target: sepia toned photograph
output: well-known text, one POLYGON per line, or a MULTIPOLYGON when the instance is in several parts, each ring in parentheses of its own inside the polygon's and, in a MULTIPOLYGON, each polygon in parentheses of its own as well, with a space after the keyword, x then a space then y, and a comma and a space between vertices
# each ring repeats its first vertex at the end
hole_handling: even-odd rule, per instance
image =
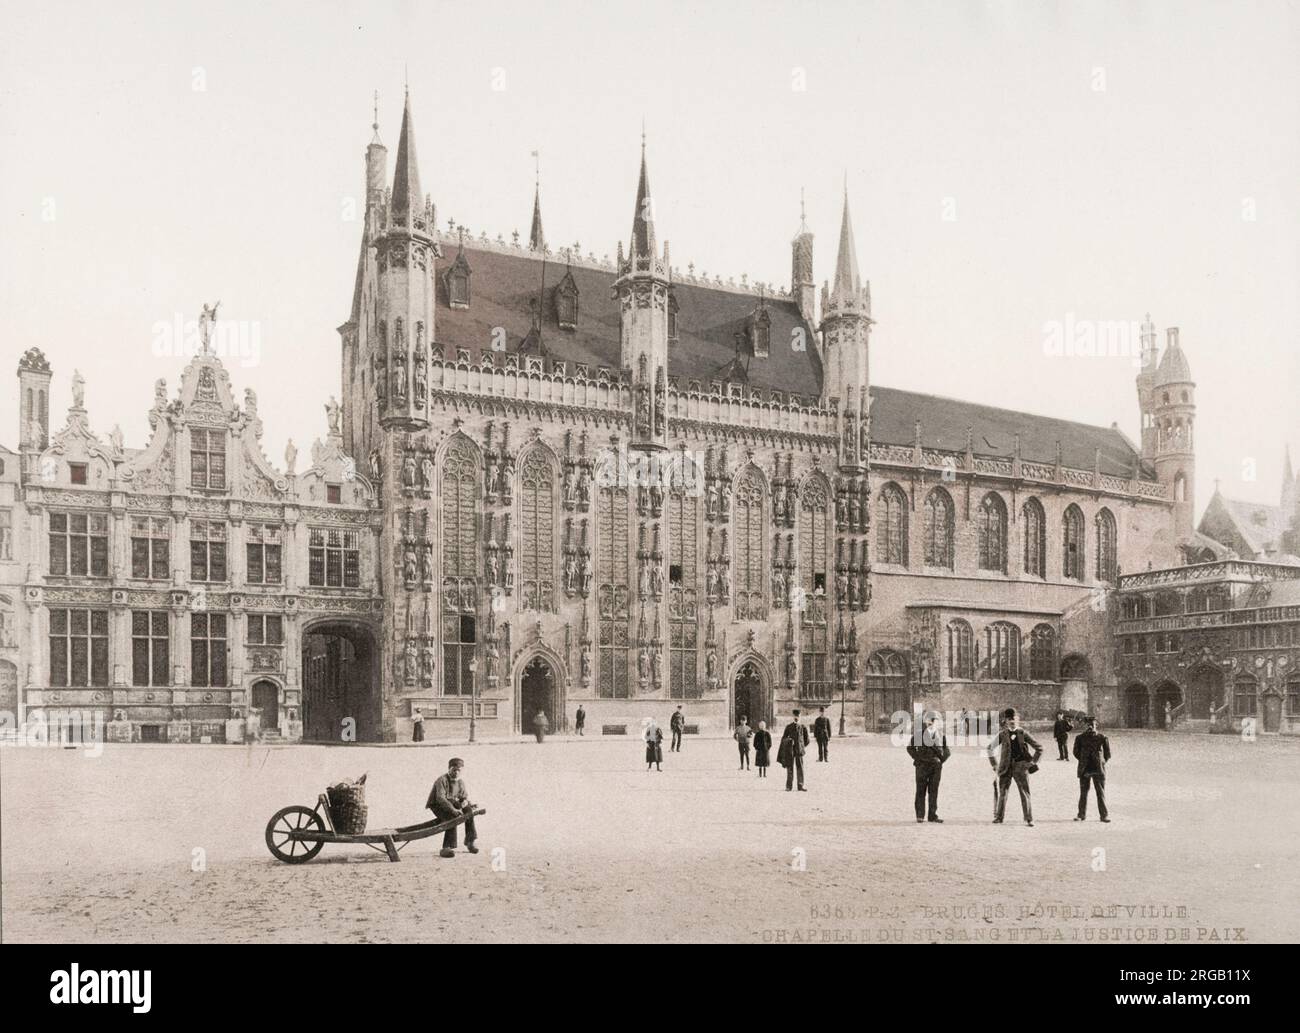
MULTIPOLYGON (((0 350, 9 379, 0 383, 0 940, 27 945, 497 943, 1122 945, 1129 960, 1162 943, 1222 971, 1226 946, 1300 940, 1300 370, 1295 329, 1300 317, 1300 10, 1295 3, 771 0, 639 3, 0 3, 0 350)), ((47 991, 52 1004, 149 1004, 67 954, 47 991)), ((1216 1007, 1250 1003, 1193 982, 1216 1007)))

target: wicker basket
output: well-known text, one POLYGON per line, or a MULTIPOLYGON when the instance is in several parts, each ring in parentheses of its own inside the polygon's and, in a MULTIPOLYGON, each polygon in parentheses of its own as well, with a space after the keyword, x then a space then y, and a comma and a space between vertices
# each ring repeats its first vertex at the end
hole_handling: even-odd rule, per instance
POLYGON ((336 832, 347 835, 356 835, 365 832, 368 810, 365 800, 364 785, 366 776, 363 774, 356 782, 344 781, 327 788, 326 793, 329 806, 331 822, 336 832))

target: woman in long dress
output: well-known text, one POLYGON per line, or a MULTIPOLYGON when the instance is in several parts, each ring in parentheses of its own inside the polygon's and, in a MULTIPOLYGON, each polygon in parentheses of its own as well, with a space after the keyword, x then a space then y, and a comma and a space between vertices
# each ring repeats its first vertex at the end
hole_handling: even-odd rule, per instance
POLYGON ((424 718, 420 710, 416 708, 413 713, 412 721, 413 723, 413 733, 412 742, 424 742, 424 718))
POLYGON ((648 717, 643 736, 646 746, 645 754, 647 763, 647 773, 654 766, 656 770, 661 771, 663 732, 652 719, 648 717))
POLYGON ((754 751, 754 764, 758 771, 758 777, 763 778, 767 777, 767 769, 770 764, 770 751, 772 740, 771 734, 767 729, 765 721, 760 721, 757 729, 754 733, 753 743, 754 751))

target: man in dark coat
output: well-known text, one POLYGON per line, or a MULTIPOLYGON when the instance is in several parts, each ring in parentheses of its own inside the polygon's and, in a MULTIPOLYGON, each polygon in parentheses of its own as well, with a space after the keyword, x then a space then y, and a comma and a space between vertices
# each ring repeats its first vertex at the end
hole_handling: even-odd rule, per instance
POLYGON ((798 791, 805 791, 803 760, 809 741, 808 729, 799 722, 800 711, 796 709, 792 711, 793 720, 784 728, 781 744, 778 751, 778 760, 787 770, 787 791, 792 791, 795 779, 797 772, 798 791))
MULTIPOLYGON (((478 853, 475 843, 477 836, 473 816, 474 806, 469 800, 467 789, 460 776, 465 762, 460 758, 454 757, 449 760, 448 771, 437 779, 426 803, 426 808, 432 810, 436 817, 442 821, 451 820, 463 814, 470 815, 465 822, 465 849, 471 853, 478 853)), ((445 831, 440 856, 446 858, 454 857, 457 844, 457 826, 445 831)))
POLYGON ((585 735, 585 720, 586 716, 585 711, 581 705, 579 705, 575 715, 575 730, 577 735, 585 735))
POLYGON ((1108 738, 1097 730, 1095 717, 1087 717, 1085 731, 1075 737, 1073 753, 1078 762, 1077 773, 1080 784, 1080 794, 1077 821, 1086 820, 1089 783, 1094 787, 1100 820, 1105 823, 1109 822, 1107 805, 1105 799, 1105 765, 1111 758, 1108 738))
POLYGON ((915 803, 916 819, 918 823, 927 820, 926 804, 928 799, 928 822, 943 823, 937 812, 937 802, 943 764, 950 758, 951 754, 937 712, 928 712, 923 721, 918 721, 906 750, 913 760, 916 784, 915 803))
POLYGON ((679 705, 670 720, 670 725, 672 736, 670 747, 670 751, 681 752, 682 737, 686 724, 681 705, 679 705))
POLYGON ((996 737, 991 740, 985 751, 991 765, 997 773, 999 794, 994 823, 1003 823, 1008 792, 1013 779, 1019 792, 1025 823, 1033 827, 1032 811, 1028 775, 1037 770, 1037 763, 1042 754, 1042 747, 1023 729, 1019 727, 1017 710, 1009 708, 1004 711, 1005 725, 996 737))
POLYGON ((825 716, 825 707, 819 707, 819 715, 814 722, 813 735, 816 741, 818 749, 818 762, 828 762, 828 745, 831 734, 831 721, 825 716))
POLYGON ((1053 728, 1053 734, 1058 746, 1058 761, 1068 761, 1069 755, 1067 747, 1069 733, 1074 729, 1064 712, 1058 711, 1056 717, 1053 728))

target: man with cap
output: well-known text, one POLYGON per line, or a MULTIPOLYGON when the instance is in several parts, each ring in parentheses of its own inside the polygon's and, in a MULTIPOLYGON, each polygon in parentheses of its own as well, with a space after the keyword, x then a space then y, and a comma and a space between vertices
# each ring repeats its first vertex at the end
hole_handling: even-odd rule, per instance
POLYGON ((1105 765, 1111 758, 1108 738, 1097 730, 1096 717, 1088 716, 1085 731, 1076 736, 1073 748, 1073 755, 1078 760, 1077 773, 1080 784, 1080 797, 1076 821, 1086 820, 1088 793, 1090 781, 1095 791, 1100 820, 1104 823, 1109 823, 1108 812, 1105 797, 1105 765))
POLYGON ((1019 792, 1025 823, 1033 827, 1032 809, 1028 776, 1037 770, 1037 763, 1042 754, 1042 747, 1023 729, 1019 727, 1017 710, 1008 707, 1003 714, 1006 723, 998 735, 991 740, 984 752, 997 774, 999 793, 994 823, 1003 822, 1009 788, 1013 779, 1019 792))
POLYGON ((831 723, 825 712, 825 707, 819 707, 819 715, 814 722, 813 736, 818 746, 818 762, 828 762, 828 746, 831 735, 831 723))
POLYGON ((787 771, 787 792, 794 788, 795 777, 797 772, 798 791, 805 791, 803 759, 809 742, 808 729, 799 722, 800 711, 796 708, 792 712, 793 720, 784 728, 781 744, 778 750, 778 762, 785 766, 787 771))
MULTIPOLYGON (((469 800, 467 789, 460 776, 465 763, 460 757, 452 757, 449 762, 447 772, 436 780, 425 807, 432 810, 437 818, 443 821, 451 820, 464 814, 468 816, 465 822, 465 849, 472 854, 479 851, 475 843, 477 836, 473 814, 474 806, 469 800)), ((457 844, 457 826, 445 830, 440 856, 446 858, 454 857, 457 844)))
POLYGON ((1053 734, 1058 747, 1058 761, 1068 761, 1069 757, 1067 746, 1069 733, 1074 729, 1064 712, 1058 710, 1053 727, 1053 734))
POLYGON ((937 812, 937 802, 943 764, 952 756, 943 729, 938 723, 940 714, 931 710, 925 714, 922 720, 917 721, 907 751, 913 760, 916 784, 915 805, 917 823, 927 820, 927 796, 928 800, 928 822, 943 823, 937 812))

